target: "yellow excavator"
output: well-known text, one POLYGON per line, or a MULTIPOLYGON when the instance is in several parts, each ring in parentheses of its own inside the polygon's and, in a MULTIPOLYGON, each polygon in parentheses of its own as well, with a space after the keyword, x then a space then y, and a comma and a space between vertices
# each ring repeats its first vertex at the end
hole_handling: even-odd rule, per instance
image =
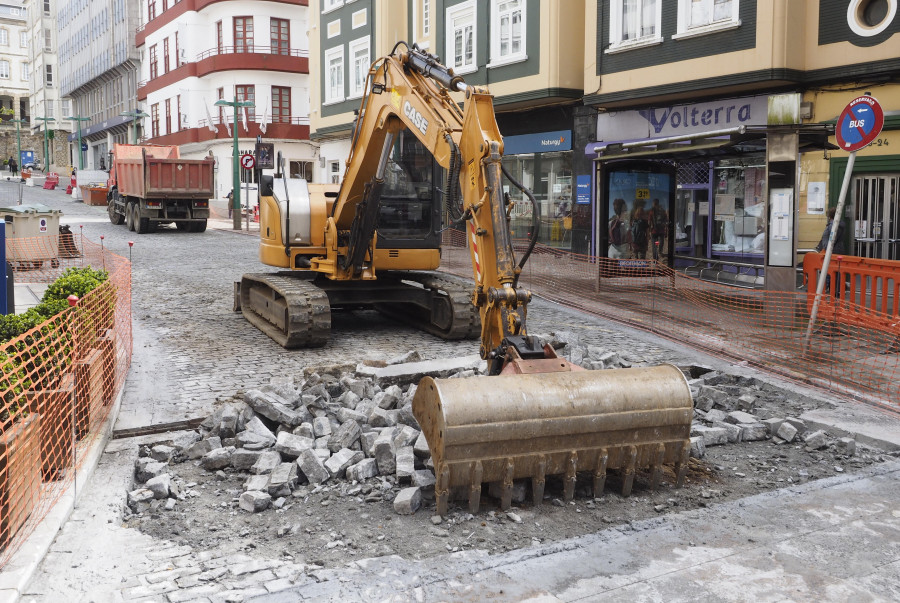
MULTIPOLYGON (((446 338, 481 337, 480 355, 488 362, 488 376, 463 379, 422 379, 416 390, 412 408, 429 444, 435 468, 437 513, 446 515, 451 492, 467 494, 470 511, 477 512, 483 483, 499 482, 502 508, 510 507, 514 481, 530 477, 534 503, 543 501, 546 476, 563 475, 565 500, 573 498, 578 473, 590 472, 594 496, 601 496, 608 470, 615 470, 625 496, 631 492, 636 472, 648 469, 650 486, 657 487, 666 465, 673 464, 676 487, 683 483, 690 451, 689 433, 693 410, 690 390, 682 371, 671 365, 588 372, 558 356, 526 331, 526 312, 532 293, 518 286, 519 275, 537 239, 533 239, 517 264, 509 227, 510 204, 501 184, 503 143, 488 90, 468 85, 431 54, 401 42, 370 68, 341 187, 337 188, 288 178, 281 173, 262 180, 260 190, 260 258, 264 264, 290 270, 282 273, 244 275, 236 293, 236 305, 250 322, 286 347, 325 345, 329 336, 331 309, 373 307, 446 338), (473 270, 474 290, 434 271, 440 265, 440 231, 444 222, 465 230, 473 270), (432 165, 439 165, 446 178, 442 189, 433 182, 441 172, 432 165), (450 95, 463 92, 462 108, 450 95)), ((537 217, 537 204, 530 192, 506 174, 532 201, 537 217)))

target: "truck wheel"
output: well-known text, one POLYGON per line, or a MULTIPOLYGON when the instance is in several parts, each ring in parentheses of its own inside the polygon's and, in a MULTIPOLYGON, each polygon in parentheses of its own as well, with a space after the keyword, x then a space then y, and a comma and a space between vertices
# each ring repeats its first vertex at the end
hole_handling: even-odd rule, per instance
POLYGON ((204 220, 199 221, 190 223, 190 232, 199 233, 205 232, 207 225, 207 220, 204 220))
POLYGON ((125 221, 125 217, 116 211, 116 204, 114 199, 110 199, 108 206, 108 212, 109 218, 111 223, 115 225, 121 225, 125 221))
POLYGON ((129 231, 134 231, 134 203, 128 202, 125 207, 125 225, 129 231))
POLYGON ((150 222, 149 218, 142 217, 140 207, 138 204, 134 204, 133 216, 134 230, 136 234, 145 234, 151 232, 150 222))

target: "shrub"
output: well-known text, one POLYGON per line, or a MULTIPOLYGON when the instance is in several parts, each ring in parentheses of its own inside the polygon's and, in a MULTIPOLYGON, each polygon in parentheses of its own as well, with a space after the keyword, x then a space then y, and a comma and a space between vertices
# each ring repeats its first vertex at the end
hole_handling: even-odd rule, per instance
POLYGON ((68 269, 52 284, 48 287, 41 301, 64 300, 73 294, 81 298, 108 279, 108 273, 104 270, 94 270, 90 266, 83 268, 72 267, 68 269))

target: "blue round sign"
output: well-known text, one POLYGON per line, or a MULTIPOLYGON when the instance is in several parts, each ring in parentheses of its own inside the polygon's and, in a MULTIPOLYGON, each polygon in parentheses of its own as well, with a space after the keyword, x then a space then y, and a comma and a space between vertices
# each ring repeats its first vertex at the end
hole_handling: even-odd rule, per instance
POLYGON ((843 111, 838 119, 837 126, 835 133, 840 148, 846 151, 853 152, 860 150, 875 140, 881 132, 884 124, 884 113, 879 103, 873 98, 869 96, 862 96, 851 101, 843 111))

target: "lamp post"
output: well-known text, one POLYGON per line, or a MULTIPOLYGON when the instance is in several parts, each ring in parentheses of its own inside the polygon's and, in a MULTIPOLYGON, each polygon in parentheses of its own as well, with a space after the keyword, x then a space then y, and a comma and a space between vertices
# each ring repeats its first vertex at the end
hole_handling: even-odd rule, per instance
POLYGON ((44 146, 43 150, 44 152, 44 157, 43 159, 44 163, 43 167, 43 171, 46 173, 50 165, 48 150, 48 142, 47 121, 55 121, 55 118, 49 117, 36 117, 35 120, 43 122, 44 146))
POLYGON ((121 113, 118 115, 132 118, 133 134, 133 144, 137 144, 137 119, 149 117, 148 114, 138 109, 134 109, 136 110, 121 113))
POLYGON ((21 154, 21 145, 20 128, 20 124, 29 123, 28 121, 21 119, 14 119, 9 121, 16 124, 17 136, 17 146, 18 154, 16 160, 20 165, 21 170, 22 159, 21 154))
POLYGON ((83 158, 82 143, 80 123, 83 121, 90 121, 90 117, 73 116, 68 117, 63 118, 65 119, 75 121, 77 125, 77 129, 78 135, 77 134, 78 146, 78 167, 79 171, 83 169, 83 158))
POLYGON ((239 108, 251 108, 255 106, 253 102, 249 101, 227 101, 220 99, 213 104, 216 106, 229 106, 234 107, 234 121, 233 128, 234 132, 233 155, 233 193, 232 198, 233 230, 241 230, 240 197, 240 174, 239 153, 238 130, 238 122, 239 108))

